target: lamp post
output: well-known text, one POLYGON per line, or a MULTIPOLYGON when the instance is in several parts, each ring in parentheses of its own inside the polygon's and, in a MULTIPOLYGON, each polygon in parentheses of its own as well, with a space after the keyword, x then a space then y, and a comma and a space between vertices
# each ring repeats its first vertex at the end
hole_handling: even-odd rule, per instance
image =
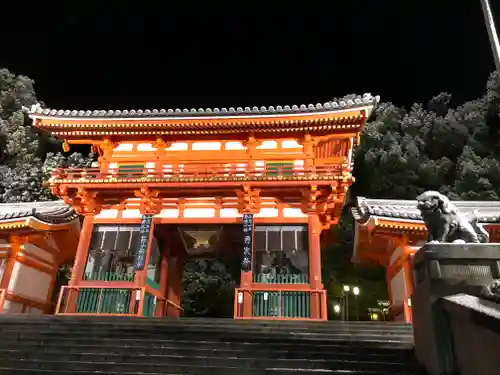
POLYGON ((339 315, 341 310, 340 306, 339 304, 335 304, 333 307, 335 315, 339 315))
POLYGON ((360 291, 359 287, 355 286, 354 288, 353 286, 353 294, 355 298, 356 315, 356 319, 358 322, 359 318, 359 302, 358 297, 360 293, 360 291))
POLYGON ((344 301, 345 307, 344 312, 344 320, 348 321, 349 319, 349 302, 348 298, 349 296, 350 286, 349 285, 345 285, 343 286, 344 294, 344 301))
POLYGON ((489 0, 481 0, 482 8, 486 26, 488 32, 490 43, 492 50, 494 58, 495 64, 496 69, 498 73, 498 80, 500 80, 500 44, 494 21, 493 15, 490 4, 489 5, 489 0))

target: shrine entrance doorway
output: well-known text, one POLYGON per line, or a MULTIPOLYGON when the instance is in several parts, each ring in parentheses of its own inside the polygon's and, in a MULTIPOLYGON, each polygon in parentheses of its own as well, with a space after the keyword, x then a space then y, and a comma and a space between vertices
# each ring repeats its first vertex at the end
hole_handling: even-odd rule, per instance
POLYGON ((158 287, 167 300, 166 315, 171 317, 184 316, 191 316, 221 318, 229 318, 233 316, 233 312, 235 289, 240 286, 241 264, 241 259, 243 240, 241 225, 235 224, 156 224, 154 233, 155 239, 152 244, 150 264, 159 264, 158 287))

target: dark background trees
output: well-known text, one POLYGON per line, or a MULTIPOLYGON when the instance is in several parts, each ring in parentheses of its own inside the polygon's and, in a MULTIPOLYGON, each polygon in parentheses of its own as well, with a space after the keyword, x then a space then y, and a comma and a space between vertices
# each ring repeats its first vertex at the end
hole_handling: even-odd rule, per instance
POLYGON ((28 202, 32 201, 53 199, 48 189, 43 186, 54 168, 68 165, 78 167, 90 166, 93 159, 93 155, 84 156, 78 153, 64 155, 58 152, 61 142, 38 130, 32 126, 23 109, 37 103, 34 87, 34 82, 28 77, 14 74, 6 69, 0 69, 0 203, 28 202))

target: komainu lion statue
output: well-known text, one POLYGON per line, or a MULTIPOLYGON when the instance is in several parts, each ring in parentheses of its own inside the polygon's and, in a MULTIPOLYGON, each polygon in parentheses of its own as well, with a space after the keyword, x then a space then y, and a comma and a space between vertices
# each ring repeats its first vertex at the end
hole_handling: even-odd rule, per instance
POLYGON ((432 243, 485 243, 489 242, 489 233, 479 224, 477 216, 475 213, 464 214, 459 212, 456 206, 444 195, 436 191, 426 191, 417 197, 417 207, 420 211, 428 232, 428 241, 432 243))
POLYGON ((495 279, 489 284, 483 287, 483 289, 481 293, 481 296, 485 299, 493 302, 500 303, 500 281, 499 279, 495 279))

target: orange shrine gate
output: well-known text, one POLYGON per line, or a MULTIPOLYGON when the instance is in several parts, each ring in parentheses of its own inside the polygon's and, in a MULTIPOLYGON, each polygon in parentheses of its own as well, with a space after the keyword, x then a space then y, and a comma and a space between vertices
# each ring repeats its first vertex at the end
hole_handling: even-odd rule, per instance
POLYGON ((77 111, 43 109, 36 105, 29 112, 35 126, 64 141, 63 147, 67 152, 70 144, 89 144, 99 155, 96 168, 56 170, 49 182, 52 192, 84 217, 70 282, 60 295, 57 313, 150 316, 179 316, 181 312, 181 281, 186 258, 207 257, 222 251, 238 253, 241 259, 241 286, 235 290, 234 317, 240 319, 327 319, 326 297, 321 278, 320 242, 322 233, 337 222, 352 178, 352 153, 364 123, 379 99, 367 94, 351 100, 306 106, 185 110, 77 111))

